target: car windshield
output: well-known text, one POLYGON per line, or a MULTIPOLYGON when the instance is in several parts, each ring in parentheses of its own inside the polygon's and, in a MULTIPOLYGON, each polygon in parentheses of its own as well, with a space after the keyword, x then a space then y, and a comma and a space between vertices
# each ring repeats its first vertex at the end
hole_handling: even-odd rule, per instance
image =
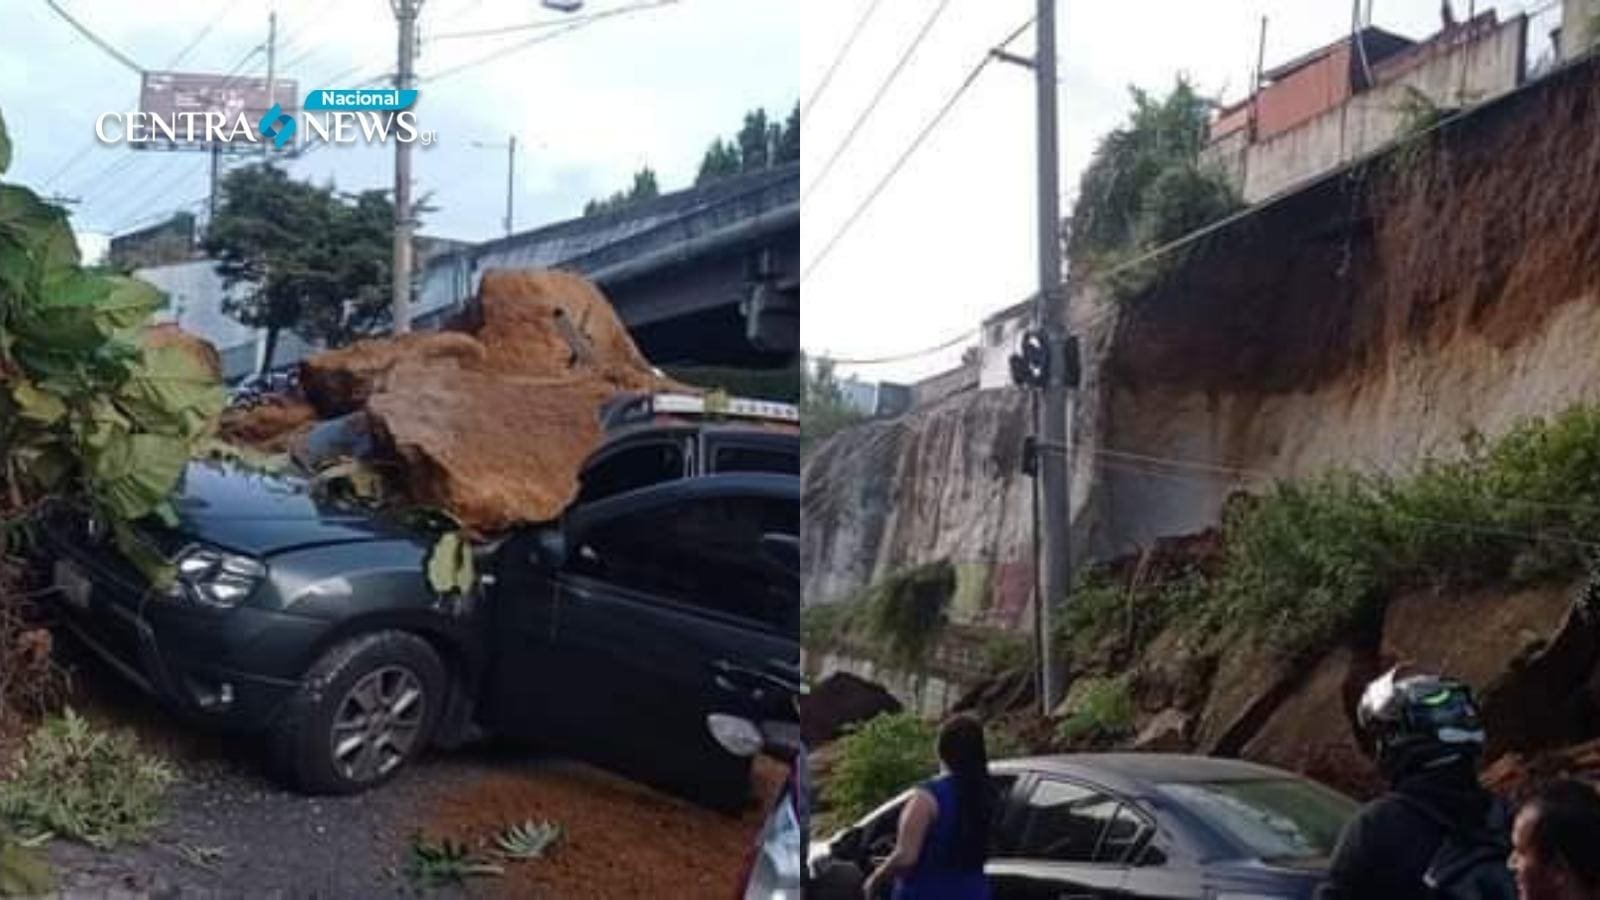
POLYGON ((1166 794, 1263 860, 1288 861, 1330 857, 1343 825, 1358 811, 1355 801, 1303 778, 1279 778, 1239 781, 1168 783, 1160 785, 1166 794))

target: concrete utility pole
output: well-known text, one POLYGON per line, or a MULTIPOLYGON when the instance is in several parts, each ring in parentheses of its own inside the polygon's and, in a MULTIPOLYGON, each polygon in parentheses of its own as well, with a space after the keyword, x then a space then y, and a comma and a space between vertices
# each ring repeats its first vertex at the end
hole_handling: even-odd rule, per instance
POLYGON ((1047 716, 1056 706, 1059 682, 1053 649, 1052 605, 1066 601, 1071 584, 1070 537, 1070 459, 1067 366, 1068 311, 1062 281, 1057 102, 1056 0, 1037 0, 1037 51, 1034 63, 1037 107, 1039 288, 1036 315, 1049 354, 1048 378, 1043 391, 1038 462, 1043 505, 1041 545, 1042 553, 1042 595, 1037 598, 1042 706, 1047 716))
MULTIPOLYGON (((412 262, 412 232, 414 225, 411 198, 411 144, 397 140, 395 144, 395 227, 392 270, 392 309, 393 333, 398 334, 410 332, 410 297, 412 262)), ((411 89, 414 79, 415 24, 423 0, 390 0, 398 25, 398 55, 396 88, 401 90, 411 89)))
MULTIPOLYGON (((274 104, 275 73, 275 46, 276 24, 276 12, 274 11, 269 14, 269 33, 266 47, 267 51, 266 102, 269 108, 274 104)), ((273 142, 266 140, 262 140, 263 154, 270 154, 273 142)))
POLYGON ((508 147, 508 162, 506 196, 506 211, 504 224, 506 236, 510 236, 513 230, 514 171, 515 164, 516 138, 514 134, 509 136, 508 147))

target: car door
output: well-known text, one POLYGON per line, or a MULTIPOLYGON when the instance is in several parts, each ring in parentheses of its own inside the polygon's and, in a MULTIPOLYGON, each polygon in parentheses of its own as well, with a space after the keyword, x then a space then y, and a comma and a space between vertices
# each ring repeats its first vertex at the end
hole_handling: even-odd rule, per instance
POLYGON ((987 867, 996 900, 1092 900, 1127 896, 1123 891, 1126 872, 1127 839, 1125 826, 1114 827, 1122 804, 1118 798, 1094 786, 1061 777, 1039 775, 1017 789, 1018 801, 987 867), (1102 849, 1103 839, 1114 838, 1102 849))
POLYGON ((536 731, 544 721, 559 729, 564 742, 579 754, 669 788, 692 790, 729 788, 749 764, 720 745, 707 725, 712 713, 737 715, 755 721, 774 708, 793 707, 778 685, 798 679, 798 578, 763 549, 770 535, 798 535, 798 478, 766 475, 735 475, 688 479, 655 485, 581 507, 567 521, 565 563, 551 577, 552 602, 545 662, 507 668, 512 679, 520 667, 559 682, 549 705, 515 727, 536 731))
MULTIPOLYGON (((818 900, 860 900, 863 883, 868 875, 892 853, 897 839, 900 814, 912 793, 908 791, 838 835, 827 845, 818 869, 812 870, 813 882, 806 896, 818 900)), ((1009 773, 991 773, 990 781, 994 792, 994 817, 990 834, 991 851, 1004 844, 1006 824, 1018 818, 1010 813, 1014 788, 1019 776, 1009 773)))

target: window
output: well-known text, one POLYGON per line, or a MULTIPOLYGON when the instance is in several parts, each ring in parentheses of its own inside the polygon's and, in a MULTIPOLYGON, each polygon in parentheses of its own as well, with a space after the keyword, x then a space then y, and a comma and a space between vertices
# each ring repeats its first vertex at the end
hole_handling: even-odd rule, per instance
POLYGON ((798 511, 794 504, 770 499, 747 497, 691 501, 604 524, 586 537, 577 549, 573 565, 577 572, 632 590, 711 611, 738 616, 786 633, 798 633, 799 597, 798 579, 775 564, 760 545, 767 534, 798 535, 798 511))
POLYGON ((1118 809, 1102 837, 1095 861, 1109 863, 1121 863, 1140 858, 1137 854, 1141 846, 1151 836, 1152 830, 1145 820, 1124 804, 1118 809))
POLYGON ((1059 781, 1044 780, 1037 785, 1028 800, 1022 825, 1021 840, 1013 856, 1069 862, 1098 862, 1096 854, 1102 836, 1116 817, 1119 805, 1117 801, 1083 787, 1059 781))
POLYGON ((1238 844, 1265 860, 1285 860, 1323 858, 1331 855, 1343 827, 1358 809, 1352 800, 1312 782, 1294 777, 1245 781, 1176 783, 1160 785, 1164 791, 1186 808, 1232 838, 1238 844))
POLYGON ((604 456, 592 465, 581 475, 582 487, 578 502, 593 501, 651 485, 684 477, 686 473, 685 454, 680 440, 661 440, 631 445, 604 456))
POLYGON ((721 445, 715 449, 713 471, 717 473, 740 472, 762 472, 786 474, 800 474, 800 463, 797 449, 787 451, 774 447, 747 445, 721 445))

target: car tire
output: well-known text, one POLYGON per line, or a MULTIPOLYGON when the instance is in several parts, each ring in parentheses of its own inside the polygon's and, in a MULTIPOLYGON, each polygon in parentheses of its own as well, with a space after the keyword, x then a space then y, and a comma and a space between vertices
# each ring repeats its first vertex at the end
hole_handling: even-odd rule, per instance
POLYGON ((311 666, 297 691, 288 702, 270 736, 270 750, 278 775, 295 789, 314 794, 350 794, 369 789, 389 780, 428 744, 447 697, 448 673, 428 642, 410 633, 388 630, 359 635, 331 647, 311 666))

